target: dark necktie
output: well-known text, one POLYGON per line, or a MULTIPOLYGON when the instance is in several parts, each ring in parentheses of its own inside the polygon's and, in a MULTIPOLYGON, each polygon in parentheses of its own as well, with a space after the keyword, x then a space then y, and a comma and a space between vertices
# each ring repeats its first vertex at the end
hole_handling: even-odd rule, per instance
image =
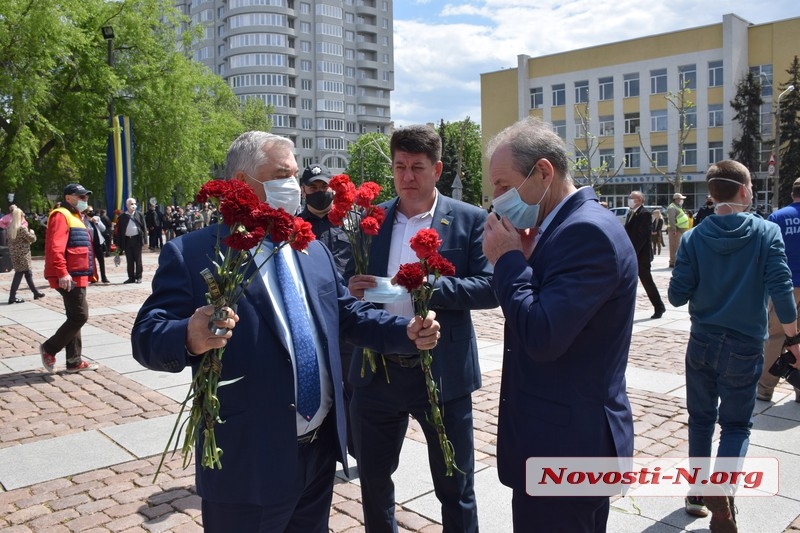
POLYGON ((306 305, 303 301, 296 285, 294 277, 282 253, 279 249, 274 256, 277 279, 283 298, 284 308, 294 350, 298 384, 297 401, 298 412, 308 421, 312 418, 320 406, 320 378, 316 351, 314 341, 310 330, 311 322, 306 311, 306 305))

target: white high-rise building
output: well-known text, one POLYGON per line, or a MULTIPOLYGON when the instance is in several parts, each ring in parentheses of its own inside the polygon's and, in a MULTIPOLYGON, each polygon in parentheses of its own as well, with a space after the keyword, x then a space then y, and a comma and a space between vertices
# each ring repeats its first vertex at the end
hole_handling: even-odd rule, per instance
POLYGON ((347 160, 347 145, 363 133, 379 132, 388 133, 390 128, 390 95, 394 85, 392 0, 176 0, 176 6, 196 24, 205 26, 204 38, 193 45, 194 59, 207 65, 227 82, 240 99, 259 98, 273 107, 272 132, 292 139, 296 143, 298 163, 301 168, 319 162, 336 171, 344 170, 347 160))

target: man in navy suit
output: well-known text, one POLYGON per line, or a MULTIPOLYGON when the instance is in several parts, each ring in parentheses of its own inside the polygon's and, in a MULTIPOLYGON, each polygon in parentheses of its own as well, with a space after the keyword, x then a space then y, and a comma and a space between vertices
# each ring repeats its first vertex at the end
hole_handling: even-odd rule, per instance
POLYGON ((625 374, 633 320, 637 282, 637 257, 621 224, 601 205, 590 186, 576 190, 570 177, 565 144, 546 123, 531 117, 504 129, 488 146, 489 178, 493 186, 495 215, 486 220, 483 251, 494 266, 492 285, 506 319, 503 368, 499 409, 497 456, 500 481, 513 489, 512 509, 515 532, 605 532, 609 509, 609 497, 559 498, 526 495, 526 459, 533 457, 632 457, 633 440, 632 413, 626 393, 625 374))
MULTIPOLYGON (((366 529, 368 533, 396 532, 394 485, 390 477, 397 467, 410 415, 419 421, 426 438, 431 472, 436 494, 441 503, 443 532, 473 532, 479 530, 474 489, 474 449, 471 393, 482 385, 477 346, 470 310, 496 308, 497 302, 490 287, 491 267, 483 254, 481 242, 487 211, 439 194, 435 186, 442 172, 441 139, 432 128, 420 124, 395 131, 390 141, 394 185, 399 196, 382 205, 387 209, 386 220, 371 243, 369 275, 352 277, 349 284, 352 295, 362 297, 364 288, 375 286, 374 276, 395 276, 401 264, 419 261, 408 242, 421 229, 434 228, 442 240, 438 252, 455 265, 455 275, 439 278, 429 306, 436 310, 442 333, 440 345, 433 353, 432 374, 439 387, 445 430, 455 450, 455 460, 460 472, 447 476, 436 430, 427 420, 429 409, 426 388, 418 357, 405 357, 384 351, 385 371, 381 364, 375 376, 367 369, 362 379, 360 361, 353 361, 349 375, 354 386, 351 413, 366 529)), ((411 297, 406 292, 400 301, 385 304, 385 309, 400 316, 413 316, 411 297)))
MULTIPOLYGON (((205 305, 207 287, 200 274, 204 267, 211 267, 218 235, 227 233, 225 226, 213 225, 168 242, 161 253, 151 295, 140 310, 131 334, 134 358, 153 370, 179 372, 188 365, 196 368, 204 352, 227 345, 220 381, 242 378, 219 389, 220 417, 225 423, 216 425, 217 444, 224 452, 223 469, 202 469, 196 456, 196 487, 202 499, 203 524, 206 531, 327 532, 336 459, 345 466, 345 422, 339 337, 380 350, 414 354, 419 348, 436 346, 438 323, 392 316, 352 297, 338 274, 330 252, 320 242, 312 242, 305 253, 296 253, 286 246, 281 250, 300 297, 316 351, 319 375, 319 407, 313 415, 301 416, 295 383, 296 355, 286 306, 287 296, 276 277, 275 260, 266 261, 225 321, 214 322, 218 328, 234 329, 221 336, 213 335, 208 325, 214 307, 205 305)), ((288 139, 263 132, 247 132, 234 141, 227 155, 226 178, 248 182, 259 199, 294 214, 300 199, 293 143, 288 139)))

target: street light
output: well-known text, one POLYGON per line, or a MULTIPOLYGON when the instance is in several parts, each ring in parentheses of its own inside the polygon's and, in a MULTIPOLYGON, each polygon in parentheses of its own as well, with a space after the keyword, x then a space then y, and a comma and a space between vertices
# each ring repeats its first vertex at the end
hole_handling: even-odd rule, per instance
MULTIPOLYGON (((105 26, 101 28, 102 34, 107 43, 107 61, 109 68, 113 68, 113 41, 115 37, 113 26, 105 26)), ((112 95, 109 101, 108 111, 109 113, 109 124, 111 128, 113 128, 114 114, 114 100, 112 95)))
POLYGON ((773 210, 777 210, 779 206, 780 165, 780 103, 783 96, 795 89, 794 85, 789 85, 784 91, 780 93, 776 100, 775 127, 775 170, 773 188, 773 197, 772 202, 773 210))

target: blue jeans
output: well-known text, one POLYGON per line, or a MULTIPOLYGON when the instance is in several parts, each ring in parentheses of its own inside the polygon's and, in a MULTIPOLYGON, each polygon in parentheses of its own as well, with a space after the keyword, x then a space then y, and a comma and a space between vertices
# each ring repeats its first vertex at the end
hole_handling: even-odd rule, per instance
POLYGON ((687 408, 689 415, 689 457, 710 457, 715 422, 719 419, 721 433, 717 457, 744 457, 747 451, 758 382, 763 366, 763 342, 747 342, 736 339, 727 334, 709 334, 692 332, 688 343, 686 357, 686 368, 687 408))

